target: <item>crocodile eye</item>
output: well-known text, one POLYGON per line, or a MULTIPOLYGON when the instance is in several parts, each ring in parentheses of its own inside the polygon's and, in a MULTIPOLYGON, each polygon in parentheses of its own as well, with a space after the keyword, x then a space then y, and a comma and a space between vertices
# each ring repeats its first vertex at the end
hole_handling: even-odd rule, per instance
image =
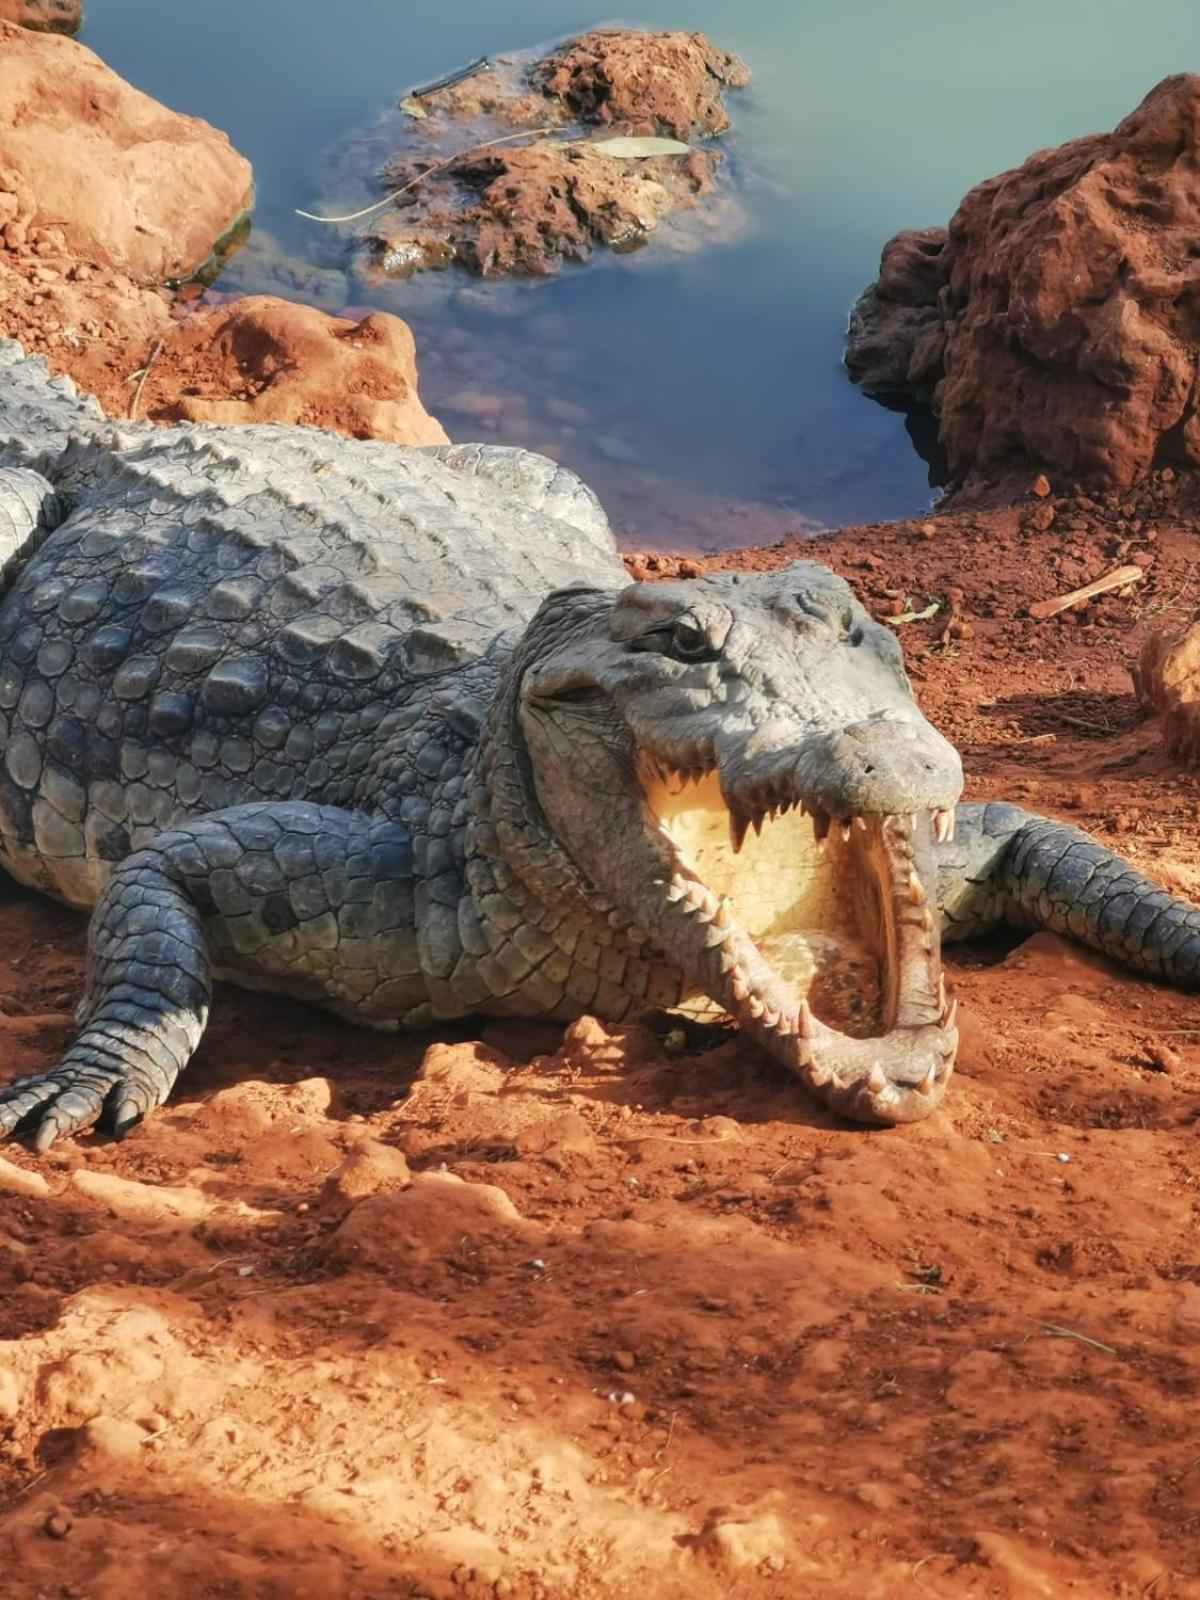
POLYGON ((678 660, 693 661, 712 656, 714 652, 712 643, 706 631, 690 620, 684 619, 677 622, 672 629, 669 653, 678 660))

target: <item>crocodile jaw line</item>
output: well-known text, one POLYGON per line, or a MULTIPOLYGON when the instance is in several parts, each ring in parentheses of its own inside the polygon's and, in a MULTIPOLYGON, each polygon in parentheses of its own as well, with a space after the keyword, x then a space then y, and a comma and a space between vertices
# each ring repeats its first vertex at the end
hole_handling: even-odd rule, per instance
POLYGON ((940 1102, 951 1076, 957 1048, 956 1003, 947 1001, 941 964, 932 848, 953 834, 953 810, 832 819, 781 783, 726 805, 714 768, 665 769, 656 763, 642 779, 650 827, 670 868, 660 886, 673 953, 698 988, 800 1077, 832 1108, 859 1121, 892 1124, 922 1119, 940 1102), (834 975, 851 972, 850 995, 829 991, 820 956, 832 946, 834 975))

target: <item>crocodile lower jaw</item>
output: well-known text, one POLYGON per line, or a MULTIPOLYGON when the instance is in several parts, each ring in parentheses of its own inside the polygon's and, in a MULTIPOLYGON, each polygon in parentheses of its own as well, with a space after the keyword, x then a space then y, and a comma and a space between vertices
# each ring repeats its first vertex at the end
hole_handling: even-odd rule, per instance
POLYGON ((954 1001, 948 1002, 941 962, 932 847, 953 831, 953 810, 831 819, 798 796, 770 797, 732 812, 722 798, 715 771, 649 777, 643 784, 652 820, 674 863, 662 891, 672 949, 698 990, 801 1077, 831 1107, 858 1120, 890 1124, 921 1119, 939 1103, 951 1076, 957 1047, 954 1001))

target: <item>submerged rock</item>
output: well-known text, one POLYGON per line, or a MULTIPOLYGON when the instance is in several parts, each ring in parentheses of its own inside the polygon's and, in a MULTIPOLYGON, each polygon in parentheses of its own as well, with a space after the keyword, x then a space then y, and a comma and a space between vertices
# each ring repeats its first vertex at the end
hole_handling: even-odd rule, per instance
POLYGON ((528 55, 494 61, 448 85, 409 97, 364 137, 343 152, 343 164, 377 165, 379 182, 389 191, 405 189, 359 233, 378 267, 391 276, 458 263, 481 276, 546 275, 564 261, 583 261, 599 246, 628 251, 644 242, 667 214, 689 208, 713 193, 721 154, 707 145, 631 159, 616 158, 601 147, 610 137, 709 139, 730 127, 720 96, 725 88, 743 85, 750 75, 739 59, 712 46, 701 34, 604 30, 579 36, 540 60, 528 55))
POLYGON ((1194 399, 1200 360, 1200 280, 1195 257, 1200 228, 1200 76, 1180 75, 1163 80, 1111 134, 1090 136, 1032 156, 1023 166, 979 185, 966 196, 948 228, 901 234, 884 248, 879 280, 862 296, 851 317, 846 363, 854 380, 886 398, 931 399, 939 417, 939 436, 956 482, 995 483, 1045 467, 1053 475, 1095 486, 1126 487, 1160 464, 1200 467, 1200 422, 1194 399))

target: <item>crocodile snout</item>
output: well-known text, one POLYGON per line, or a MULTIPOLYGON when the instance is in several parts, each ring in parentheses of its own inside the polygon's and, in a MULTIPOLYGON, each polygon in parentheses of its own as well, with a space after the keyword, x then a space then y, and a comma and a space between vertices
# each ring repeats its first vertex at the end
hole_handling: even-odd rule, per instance
POLYGON ((799 794, 834 817, 874 814, 900 814, 954 807, 962 788, 961 761, 952 746, 926 722, 877 717, 818 735, 807 741, 794 766, 799 794))

